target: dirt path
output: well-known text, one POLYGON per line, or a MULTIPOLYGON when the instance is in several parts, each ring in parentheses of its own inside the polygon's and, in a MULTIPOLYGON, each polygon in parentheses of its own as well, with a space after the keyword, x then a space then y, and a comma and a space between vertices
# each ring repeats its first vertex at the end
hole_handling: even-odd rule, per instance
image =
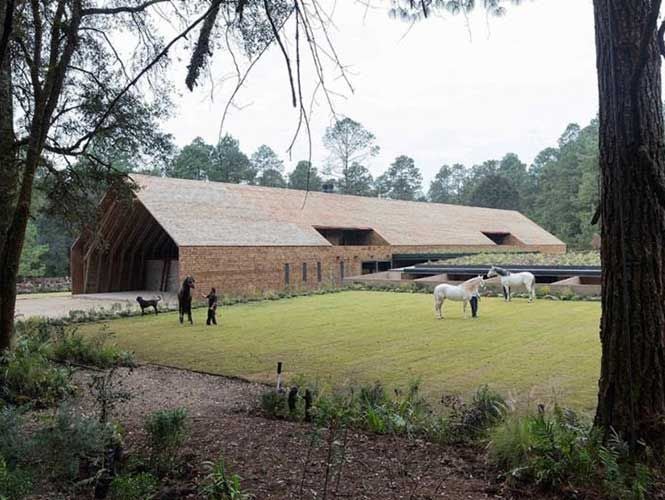
MULTIPOLYGON (((144 442, 143 422, 146 415, 156 410, 181 406, 187 408, 191 422, 191 437, 185 451, 196 470, 203 460, 215 460, 222 453, 231 469, 242 477, 243 488, 255 495, 255 500, 290 499, 307 500, 321 498, 325 472, 326 450, 324 441, 314 446, 309 462, 304 466, 311 437, 311 426, 267 419, 257 416, 256 405, 265 387, 236 380, 153 366, 143 366, 124 375, 124 387, 135 396, 119 407, 113 416, 126 428, 129 451, 140 451, 144 442)), ((346 453, 346 461, 339 484, 338 498, 367 499, 426 499, 441 498, 474 500, 500 498, 490 480, 491 474, 472 451, 440 447, 421 441, 412 441, 352 431, 346 453)), ((84 394, 80 401, 83 410, 92 410, 92 400, 86 389, 91 373, 81 372, 75 377, 84 394)), ((190 485, 183 486, 162 498, 196 498, 194 491, 195 473, 190 485)), ((336 498, 329 493, 328 498, 336 498)))

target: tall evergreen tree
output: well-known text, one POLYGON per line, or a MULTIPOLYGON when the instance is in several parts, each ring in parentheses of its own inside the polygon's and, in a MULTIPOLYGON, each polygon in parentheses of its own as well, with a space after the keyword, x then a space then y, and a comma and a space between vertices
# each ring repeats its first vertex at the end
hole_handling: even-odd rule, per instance
POLYGON ((208 178, 208 173, 212 170, 214 149, 212 145, 207 144, 201 137, 197 137, 188 145, 184 146, 165 170, 165 175, 170 177, 199 180, 204 180, 208 178))
POLYGON ((252 155, 250 160, 253 171, 256 177, 257 184, 269 187, 286 187, 286 182, 283 176, 284 166, 283 162, 274 151, 268 145, 261 145, 252 155))
POLYGON ((316 167, 311 166, 310 162, 306 160, 300 160, 297 164, 294 170, 289 175, 288 186, 293 189, 316 191, 321 191, 322 180, 316 167))
POLYGON ((416 167, 413 159, 405 155, 402 155, 397 157, 386 172, 377 179, 377 187, 380 191, 381 196, 393 199, 406 200, 416 200, 420 194, 422 183, 422 175, 419 169, 416 167))
POLYGON ((430 202, 441 203, 457 204, 461 203, 461 197, 464 184, 467 174, 466 168, 460 164, 455 164, 451 166, 445 164, 440 168, 430 186, 428 193, 428 198, 430 202))
POLYGON ((532 203, 528 213, 537 222, 574 248, 589 248, 595 229, 589 223, 599 199, 598 182, 598 124, 595 119, 589 126, 582 129, 576 124, 568 125, 558 142, 559 148, 547 148, 536 157, 530 171, 530 176, 533 187, 532 203))
POLYGON ((247 156, 240 150, 239 141, 228 134, 225 134, 214 149, 212 156, 212 164, 208 173, 208 180, 215 181, 233 183, 252 183, 255 179, 256 173, 252 167, 251 163, 247 156))
POLYGON ((376 156, 379 151, 375 136, 359 123, 347 117, 335 122, 333 126, 327 128, 323 138, 324 145, 329 152, 328 165, 325 171, 326 175, 337 179, 336 184, 340 192, 344 194, 371 195, 371 176, 368 169, 364 165, 370 158, 376 156))
POLYGON ((335 180, 335 185, 339 193, 352 195, 365 196, 373 196, 373 187, 374 181, 372 175, 366 167, 357 162, 353 162, 350 166, 346 168, 343 176, 335 180))
POLYGON ((42 260, 43 256, 48 252, 49 248, 47 244, 38 244, 37 228, 34 222, 30 221, 27 226, 26 237, 19 267, 19 276, 25 277, 42 276, 45 274, 45 266, 42 260))
POLYGON ((520 201, 519 192, 511 181, 502 175, 496 174, 488 174, 479 181, 472 192, 468 203, 473 206, 502 209, 515 210, 520 210, 520 201))

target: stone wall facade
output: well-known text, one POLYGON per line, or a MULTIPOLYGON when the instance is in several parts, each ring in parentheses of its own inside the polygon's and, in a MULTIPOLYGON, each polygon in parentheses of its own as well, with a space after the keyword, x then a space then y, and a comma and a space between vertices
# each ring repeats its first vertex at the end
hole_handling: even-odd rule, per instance
POLYGON ((24 277, 17 282, 17 293, 20 294, 40 293, 53 292, 63 292, 71 290, 71 279, 68 277, 24 277))
POLYGON ((179 247, 180 283, 188 274, 195 278, 197 287, 201 293, 205 293, 214 286, 220 294, 255 296, 270 291, 311 289, 340 286, 344 277, 361 274, 362 261, 391 260, 390 247, 383 246, 375 247, 179 247))
MULTIPOLYGON (((381 261, 391 261, 393 254, 419 253, 443 253, 453 251, 465 251, 496 250, 496 246, 489 245, 485 248, 452 246, 399 246, 377 245, 373 246, 319 246, 299 247, 283 246, 261 247, 209 247, 201 246, 179 247, 179 283, 188 275, 195 277, 198 293, 207 293, 211 287, 215 287, 218 293, 237 296, 251 296, 273 291, 311 289, 341 286, 345 277, 362 275, 362 262, 381 261)), ((518 249, 553 253, 565 253, 565 246, 521 247, 518 249)))

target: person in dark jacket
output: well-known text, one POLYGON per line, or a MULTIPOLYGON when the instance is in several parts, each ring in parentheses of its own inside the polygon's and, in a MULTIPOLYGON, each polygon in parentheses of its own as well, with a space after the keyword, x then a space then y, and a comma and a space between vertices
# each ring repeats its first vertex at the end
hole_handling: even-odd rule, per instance
POLYGON ((204 297, 208 300, 208 314, 206 322, 206 325, 210 326, 212 324, 217 325, 216 318, 216 311, 218 303, 218 298, 216 294, 216 289, 213 287, 208 295, 204 297))
POLYGON ((473 318, 477 317, 478 310, 478 306, 480 298, 478 294, 476 293, 471 297, 470 301, 471 309, 473 318))

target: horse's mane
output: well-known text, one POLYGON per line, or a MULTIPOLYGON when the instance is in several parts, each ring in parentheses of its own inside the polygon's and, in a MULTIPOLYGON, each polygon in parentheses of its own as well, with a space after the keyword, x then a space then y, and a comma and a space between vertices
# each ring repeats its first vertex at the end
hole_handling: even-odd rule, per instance
POLYGON ((501 276, 508 276, 510 273, 506 270, 503 268, 497 266, 493 266, 495 271, 501 276))
POLYGON ((180 291, 180 295, 184 298, 189 298, 191 295, 191 290, 189 285, 190 277, 187 277, 183 282, 180 291))
POLYGON ((460 284, 459 286, 468 289, 474 286, 476 281, 482 281, 482 277, 481 276, 477 276, 477 277, 472 278, 460 284))

